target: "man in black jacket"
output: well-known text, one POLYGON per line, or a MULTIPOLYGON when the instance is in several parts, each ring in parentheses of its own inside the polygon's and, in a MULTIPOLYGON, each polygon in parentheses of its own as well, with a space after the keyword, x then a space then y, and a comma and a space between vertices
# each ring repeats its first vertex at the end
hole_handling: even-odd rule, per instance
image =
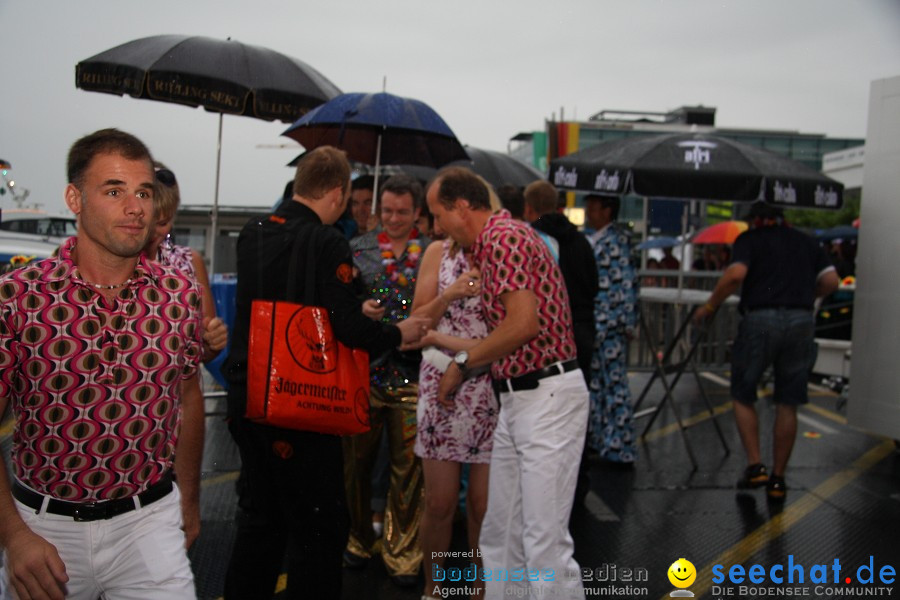
POLYGON ((585 236, 558 210, 558 194, 556 188, 547 181, 536 181, 527 186, 524 193, 525 198, 524 219, 536 229, 554 237, 559 242, 559 266, 566 284, 571 306, 578 363, 586 379, 590 377, 590 365, 595 335, 594 322, 594 301, 598 291, 598 272, 592 249, 585 236))
MULTIPOLYGON (((272 215, 251 220, 242 229, 237 246, 238 282, 236 297, 237 307, 231 350, 223 369, 229 383, 228 402, 229 428, 240 452, 242 464, 238 487, 237 534, 226 578, 225 593, 226 599, 271 598, 286 555, 288 578, 287 598, 341 598, 342 554, 349 530, 344 488, 341 438, 336 436, 284 429, 253 423, 246 419, 247 361, 251 306, 253 299, 296 301, 303 297, 303 284, 297 286, 296 298, 287 298, 287 275, 294 243, 308 244, 310 234, 316 236, 315 304, 328 309, 335 336, 347 346, 364 348, 372 355, 420 339, 426 320, 413 316, 395 325, 376 322, 362 314, 361 305, 352 288, 353 264, 349 243, 333 225, 346 209, 350 187, 350 168, 344 152, 324 146, 306 154, 297 166, 292 201, 283 202, 272 215)), ((297 272, 297 282, 306 282, 305 260, 297 272)))

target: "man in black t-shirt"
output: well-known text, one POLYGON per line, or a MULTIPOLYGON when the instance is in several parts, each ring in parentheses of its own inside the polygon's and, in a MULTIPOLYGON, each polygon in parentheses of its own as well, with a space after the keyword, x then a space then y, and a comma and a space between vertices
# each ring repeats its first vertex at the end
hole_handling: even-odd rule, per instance
POLYGON ((784 501, 787 489, 784 475, 794 442, 797 428, 797 407, 808 401, 807 379, 815 358, 814 345, 814 303, 816 298, 830 294, 840 284, 836 272, 825 253, 814 240, 785 224, 781 210, 763 203, 758 203, 750 210, 751 228, 739 236, 734 244, 732 262, 722 275, 707 303, 695 311, 694 320, 699 323, 713 314, 726 298, 742 285, 740 308, 742 318, 732 351, 731 392, 736 423, 747 457, 748 466, 738 484, 739 488, 767 487, 768 498, 773 501, 784 501), (759 381, 769 364, 774 369, 776 414, 773 439, 773 464, 771 477, 761 461, 757 414, 754 406, 759 381))

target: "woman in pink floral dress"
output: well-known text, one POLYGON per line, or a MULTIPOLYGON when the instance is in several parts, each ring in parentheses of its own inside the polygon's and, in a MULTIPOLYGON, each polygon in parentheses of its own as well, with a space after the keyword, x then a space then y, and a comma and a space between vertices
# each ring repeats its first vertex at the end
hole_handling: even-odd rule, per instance
POLYGON ((488 373, 469 376, 456 393, 456 404, 450 411, 437 402, 438 384, 445 368, 456 352, 471 347, 489 332, 482 315, 479 273, 471 269, 464 253, 451 239, 430 244, 422 258, 412 312, 431 317, 436 329, 429 332, 422 341, 433 346, 424 351, 420 371, 415 453, 422 458, 425 483, 425 508, 420 527, 420 539, 427 562, 425 566, 425 597, 432 597, 435 586, 432 563, 442 567, 443 559, 431 557, 448 549, 451 541, 453 519, 458 501, 462 464, 470 465, 467 493, 467 527, 470 548, 477 548, 481 522, 486 508, 488 475, 493 433, 498 417, 498 409, 488 373))

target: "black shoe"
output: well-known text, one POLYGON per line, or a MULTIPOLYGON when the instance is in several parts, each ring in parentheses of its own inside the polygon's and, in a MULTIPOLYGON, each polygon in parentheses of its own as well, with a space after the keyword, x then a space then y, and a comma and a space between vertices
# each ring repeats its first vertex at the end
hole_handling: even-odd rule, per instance
POLYGON ((599 461, 599 466, 604 469, 618 471, 630 471, 634 469, 635 465, 634 461, 615 461, 602 458, 599 461))
POLYGON ((391 578, 392 582, 397 586, 401 588, 407 589, 412 588, 417 586, 419 581, 418 575, 392 575, 391 578))
POLYGON ((775 476, 774 475, 769 478, 766 491, 768 500, 772 502, 784 502, 786 498, 787 488, 785 481, 783 477, 775 476))
POLYGON ((765 466, 761 462, 747 467, 742 477, 737 481, 737 489, 748 489, 761 487, 769 482, 769 477, 765 466))
POLYGON ((343 554, 343 566, 356 570, 365 568, 369 562, 369 558, 360 556, 349 551, 345 550, 343 554))

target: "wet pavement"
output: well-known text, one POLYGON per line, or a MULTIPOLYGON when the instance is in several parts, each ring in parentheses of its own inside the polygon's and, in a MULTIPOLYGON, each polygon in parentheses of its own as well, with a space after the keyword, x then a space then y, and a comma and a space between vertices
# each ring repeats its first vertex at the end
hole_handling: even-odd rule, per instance
MULTIPOLYGON (((784 505, 769 505, 763 489, 737 493, 734 485, 746 465, 731 413, 726 378, 705 372, 699 381, 685 376, 673 394, 699 465, 694 472, 670 407, 665 408, 650 429, 633 470, 612 468, 595 459, 591 460, 591 493, 572 514, 571 528, 586 587, 600 597, 666 598, 674 588, 666 575, 671 564, 682 556, 691 562, 699 574, 689 589, 698 598, 753 597, 778 593, 771 588, 789 588, 796 596, 816 598, 845 597, 849 591, 900 598, 900 585, 879 583, 879 573, 887 565, 900 571, 900 552, 894 532, 900 523, 900 459, 893 441, 871 436, 848 425, 834 393, 818 386, 811 387, 811 403, 800 410, 799 431, 787 478, 790 489, 784 505), (757 584, 729 575, 732 565, 761 565, 767 575, 757 584), (731 452, 726 455, 699 394, 698 383, 705 389, 731 452), (793 566, 792 581, 772 582, 772 566, 793 566), (865 576, 871 556, 876 581, 864 584, 865 576), (828 584, 812 582, 823 579, 817 565, 828 565, 828 584), (833 583, 835 558, 841 566, 839 583, 833 583), (800 584, 798 567, 803 569, 804 582, 800 584)), ((207 449, 204 462, 203 533, 192 554, 201 598, 218 598, 231 541, 234 500, 233 485, 239 461, 219 415, 208 417, 207 449)), ((344 570, 344 598, 415 600, 422 589, 404 590, 395 587, 376 558, 362 571, 344 570)), ((759 402, 765 461, 771 464, 770 433, 774 412, 770 401, 759 402)), ((650 375, 636 372, 631 377, 632 390, 637 394, 650 375)), ((456 527, 452 549, 466 550, 463 527, 456 527)), ((650 407, 663 393, 658 383, 644 404, 650 407)), ((446 566, 464 567, 466 562, 450 560, 446 566)), ((639 433, 649 417, 636 420, 639 433)), ((222 408, 210 400, 210 411, 222 408)))
MULTIPOLYGON (((584 504, 574 510, 570 527, 588 596, 614 598, 667 598, 674 589, 667 575, 672 563, 682 557, 691 562, 698 575, 686 589, 699 598, 733 598, 783 596, 818 598, 843 598, 850 594, 900 598, 900 584, 894 579, 900 567, 900 551, 896 532, 900 523, 900 457, 893 441, 873 436, 849 426, 833 392, 813 386, 810 404, 800 409, 799 432, 787 476, 789 491, 784 505, 768 504, 764 489, 738 492, 734 485, 745 466, 723 375, 703 374, 699 382, 707 393, 731 453, 726 453, 706 410, 693 377, 685 377, 675 390, 675 404, 690 428, 686 432, 699 466, 694 471, 670 407, 666 407, 651 427, 634 469, 611 468, 593 457, 590 463, 591 489, 584 504)), ((234 485, 240 460, 223 421, 223 399, 207 399, 207 434, 203 468, 202 533, 190 554, 197 579, 199 599, 219 599, 233 538, 234 485)), ((377 557, 361 570, 344 569, 343 598, 417 600, 422 594, 421 586, 407 591, 394 586, 377 557)), ((771 464, 770 435, 774 409, 765 399, 759 403, 765 462, 771 464)), ((463 527, 456 526, 452 550, 466 550, 463 527)), ((635 372, 631 377, 632 391, 638 394, 649 375, 635 372)), ((9 451, 9 422, 1 430, 4 453, 9 451)), ((645 408, 663 395, 661 387, 650 392, 645 408)), ((460 585, 448 589, 448 597, 464 597, 460 585)), ((451 559, 445 566, 463 568, 466 563, 451 559)), ((637 419, 638 432, 643 430, 648 417, 637 419)))

